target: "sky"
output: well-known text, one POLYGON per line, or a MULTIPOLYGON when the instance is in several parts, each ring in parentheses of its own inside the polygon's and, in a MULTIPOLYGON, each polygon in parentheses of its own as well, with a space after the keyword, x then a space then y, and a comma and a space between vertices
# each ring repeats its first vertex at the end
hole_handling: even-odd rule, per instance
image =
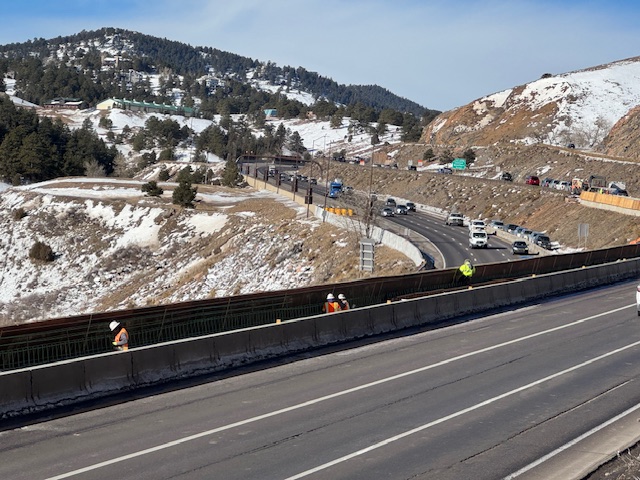
POLYGON ((411 0, 233 0, 2 0, 0 44, 20 43, 37 38, 49 39, 107 27, 121 28, 192 45, 211 47, 261 61, 271 61, 280 66, 302 67, 345 85, 378 85, 427 108, 444 111, 466 104, 478 98, 538 79, 545 73, 565 73, 640 55, 640 3, 635 0, 411 0))

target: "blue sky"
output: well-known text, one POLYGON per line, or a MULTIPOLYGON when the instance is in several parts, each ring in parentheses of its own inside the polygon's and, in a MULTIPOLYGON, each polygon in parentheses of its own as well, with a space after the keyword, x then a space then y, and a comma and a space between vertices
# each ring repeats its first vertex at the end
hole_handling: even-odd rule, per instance
POLYGON ((303 67, 344 84, 378 85, 429 108, 447 110, 468 103, 474 99, 537 79, 544 73, 563 73, 640 55, 640 3, 635 0, 538 0, 258 0, 2 0, 0 44, 19 43, 36 38, 53 38, 106 27, 123 28, 196 46, 207 46, 263 61, 272 61, 281 66, 303 67))

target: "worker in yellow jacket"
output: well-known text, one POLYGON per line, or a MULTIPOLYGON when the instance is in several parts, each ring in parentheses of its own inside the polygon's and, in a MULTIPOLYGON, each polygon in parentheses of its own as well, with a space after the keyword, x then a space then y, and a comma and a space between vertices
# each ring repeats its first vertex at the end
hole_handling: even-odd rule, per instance
POLYGON ((471 278, 476 270, 474 266, 469 259, 465 259, 464 263, 459 267, 458 271, 460 275, 460 279, 464 280, 467 283, 469 283, 471 278))

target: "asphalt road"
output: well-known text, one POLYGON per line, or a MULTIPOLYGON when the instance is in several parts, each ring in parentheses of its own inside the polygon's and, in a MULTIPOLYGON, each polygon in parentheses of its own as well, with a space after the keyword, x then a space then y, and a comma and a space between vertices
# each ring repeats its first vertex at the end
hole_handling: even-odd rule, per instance
POLYGON ((392 221, 400 225, 427 237, 433 245, 442 255, 442 265, 435 264, 440 268, 449 268, 458 266, 467 258, 475 264, 505 262, 526 257, 513 256, 510 244, 494 235, 489 235, 488 248, 476 249, 469 247, 469 231, 467 226, 447 226, 442 219, 420 212, 411 212, 406 215, 393 216, 392 221))
POLYGON ((635 308, 635 282, 560 298, 434 330, 414 331, 341 349, 329 350, 246 371, 231 372, 228 376, 138 398, 0 433, 0 479, 27 480, 46 478, 117 479, 382 479, 499 479, 514 474, 536 478, 533 464, 640 401, 640 329, 635 308))
MULTIPOLYGON (((483 249, 472 249, 469 245, 468 236, 469 232, 467 227, 446 226, 441 218, 421 212, 410 212, 406 215, 397 215, 393 217, 386 217, 385 219, 415 232, 429 239, 436 251, 435 256, 440 256, 436 261, 437 268, 446 268, 458 266, 466 259, 470 259, 475 264, 511 261, 522 257, 513 257, 511 249, 511 245, 495 236, 489 235, 488 247, 483 249)), ((331 199, 325 200, 325 185, 320 185, 313 186, 314 194, 314 203, 319 205, 327 202, 328 206, 349 204, 350 200, 356 200, 345 195, 338 201, 331 199)), ((300 182, 298 190, 302 196, 309 186, 306 182, 300 182)), ((282 180, 282 188, 291 190, 291 183, 287 180, 282 180)), ((263 165, 258 168, 259 176, 264 176, 267 166, 263 165)), ((376 209, 376 213, 382 208, 383 202, 379 201, 376 209)), ((269 177, 269 183, 275 184, 276 180, 274 177, 269 177)), ((294 173, 297 170, 289 170, 294 173)), ((364 204, 361 200, 360 205, 364 204)))

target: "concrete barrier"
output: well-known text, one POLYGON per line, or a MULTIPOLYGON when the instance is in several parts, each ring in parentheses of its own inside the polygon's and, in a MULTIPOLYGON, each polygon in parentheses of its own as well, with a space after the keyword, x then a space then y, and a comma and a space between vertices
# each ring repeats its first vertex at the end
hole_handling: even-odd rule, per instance
POLYGON ((4 372, 0 373, 0 419, 2 416, 3 412, 12 412, 16 415, 28 413, 31 409, 34 403, 31 392, 31 371, 27 369, 8 372, 4 372))
POLYGON ((126 390, 234 367, 265 359, 397 330, 436 323, 464 315, 522 303, 624 280, 636 279, 640 273, 640 259, 632 259, 558 273, 530 277, 500 284, 475 287, 451 293, 444 293, 326 315, 320 315, 269 325, 129 350, 125 352, 116 352, 19 370, 0 373, 0 417, 10 417, 36 411, 41 411, 126 390))

